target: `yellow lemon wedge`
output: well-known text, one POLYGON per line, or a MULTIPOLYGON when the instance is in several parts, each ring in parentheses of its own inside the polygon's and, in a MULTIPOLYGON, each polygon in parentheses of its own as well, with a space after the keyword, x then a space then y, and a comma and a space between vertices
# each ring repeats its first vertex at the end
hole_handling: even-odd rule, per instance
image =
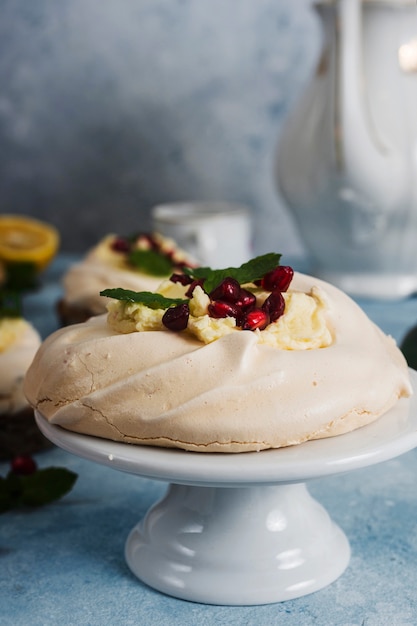
POLYGON ((40 272, 50 263, 58 250, 60 238, 57 230, 51 225, 26 216, 10 215, 0 215, 0 260, 6 262, 32 262, 40 272))

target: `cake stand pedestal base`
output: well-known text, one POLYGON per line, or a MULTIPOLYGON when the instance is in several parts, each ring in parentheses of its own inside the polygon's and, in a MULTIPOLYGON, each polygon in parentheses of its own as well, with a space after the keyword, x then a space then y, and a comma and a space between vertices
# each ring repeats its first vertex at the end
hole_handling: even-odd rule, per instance
POLYGON ((127 563, 134 574, 145 583, 167 594, 188 600, 210 604, 249 605, 272 603, 298 597, 315 591, 331 583, 342 574, 349 562, 350 550, 346 537, 321 505, 311 497, 304 483, 267 486, 233 487, 206 487, 171 484, 165 497, 150 509, 143 521, 134 528, 128 538, 125 551, 127 563))

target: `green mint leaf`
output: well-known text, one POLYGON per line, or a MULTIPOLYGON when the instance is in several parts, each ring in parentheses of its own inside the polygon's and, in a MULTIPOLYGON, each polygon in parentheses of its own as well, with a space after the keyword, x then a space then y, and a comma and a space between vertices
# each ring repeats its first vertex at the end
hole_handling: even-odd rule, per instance
POLYGON ((167 276, 172 270, 173 265, 169 259, 164 255, 154 250, 135 250, 129 254, 128 261, 131 265, 147 274, 154 276, 167 276))
POLYGON ((31 262, 21 261, 23 262, 9 262, 5 264, 6 280, 5 288, 11 291, 20 292, 36 289, 39 285, 38 280, 38 273, 35 264, 31 262))
POLYGON ((60 498, 70 491, 77 479, 76 474, 64 468, 58 468, 53 467, 39 470, 28 476, 16 475, 11 470, 5 478, 0 477, 0 513, 22 506, 39 506, 47 504, 60 498))
POLYGON ((154 309, 166 309, 172 306, 182 304, 187 302, 187 299, 173 298, 167 298, 160 294, 149 292, 136 292, 120 288, 112 288, 110 289, 106 289, 100 292, 100 295, 123 301, 143 304, 149 308, 154 309))
POLYGON ((0 513, 5 512, 15 507, 19 504, 21 490, 20 483, 17 477, 12 477, 12 478, 8 476, 7 478, 0 477, 0 513))
POLYGON ((204 279, 204 290, 208 293, 220 284, 224 278, 231 277, 237 280, 241 285, 253 282, 260 279, 268 272, 272 270, 279 265, 280 259, 282 255, 275 253, 268 253, 257 257, 243 264, 237 268, 233 267, 222 269, 214 270, 208 267, 192 268, 184 268, 183 272, 196 279, 204 279))
POLYGON ((17 318, 23 316, 21 294, 17 292, 6 289, 0 289, 0 318, 17 318))
POLYGON ((22 487, 21 500, 22 504, 29 506, 42 506, 60 498, 70 491, 77 479, 77 475, 69 470, 62 468, 51 467, 39 470, 30 475, 20 477, 22 487))
POLYGON ((32 290, 38 287, 36 266, 30 262, 11 262, 5 264, 5 271, 6 279, 0 290, 0 318, 11 317, 23 317, 23 308, 22 300, 24 292, 32 290))

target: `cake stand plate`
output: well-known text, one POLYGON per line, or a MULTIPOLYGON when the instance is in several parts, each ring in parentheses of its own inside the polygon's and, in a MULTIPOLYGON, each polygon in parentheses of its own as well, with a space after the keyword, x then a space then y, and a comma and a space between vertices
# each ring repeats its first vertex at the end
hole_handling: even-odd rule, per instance
MULTIPOLYGON (((409 400, 403 399, 392 409, 372 424, 347 434, 281 449, 235 454, 211 454, 125 444, 70 432, 50 424, 38 411, 35 418, 43 434, 60 447, 81 457, 133 474, 170 483, 166 495, 150 509, 145 517, 129 534, 125 550, 126 562, 137 577, 152 587, 172 596, 202 603, 226 605, 258 605, 291 599, 319 590, 337 579, 347 567, 350 556, 349 543, 344 533, 331 519, 326 511, 309 493, 305 484, 308 480, 358 469, 393 458, 417 446, 417 393, 409 400)), ((417 391, 417 372, 410 371, 413 387, 417 391)))

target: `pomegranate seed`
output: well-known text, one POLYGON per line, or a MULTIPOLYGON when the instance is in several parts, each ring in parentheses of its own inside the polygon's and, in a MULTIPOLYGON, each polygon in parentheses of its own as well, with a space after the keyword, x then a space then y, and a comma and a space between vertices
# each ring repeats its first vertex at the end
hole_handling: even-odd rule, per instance
POLYGON ((245 289, 241 288, 237 301, 234 303, 238 306, 243 310, 247 310, 255 306, 256 302, 256 298, 254 294, 249 291, 245 289))
POLYGON ((190 298, 192 297, 194 290, 197 286, 201 286, 202 288, 204 281, 204 279, 200 279, 196 280, 193 280, 190 285, 189 289, 186 291, 185 295, 190 298))
POLYGON ((189 307, 187 302, 182 304, 168 308, 165 312, 162 318, 162 322, 165 327, 169 330, 178 331, 184 330, 187 326, 189 317, 189 307))
POLYGON ((213 300, 217 301, 218 300, 234 303, 238 299, 241 289, 239 282, 233 278, 227 277, 214 289, 210 292, 209 297, 213 300))
POLYGON ((239 308, 232 304, 227 302, 221 301, 216 301, 208 304, 208 312, 210 316, 217 319, 222 318, 229 317, 233 317, 238 318, 240 313, 239 308))
POLYGON ((21 455, 23 456, 18 456, 14 458, 11 462, 11 470, 13 474, 19 475, 23 476, 33 474, 37 470, 37 466, 34 460, 29 456, 25 456, 21 455))
POLYGON ((174 283, 179 283, 184 286, 192 284, 193 280, 190 276, 183 274, 173 273, 175 274, 172 274, 169 280, 174 283))
POLYGON ((128 253, 130 248, 130 246, 129 242, 126 238, 120 237, 119 237, 115 239, 111 245, 111 249, 116 252, 124 253, 128 253))
POLYGON ((280 291, 273 291, 263 303, 262 308, 269 316, 271 323, 276 321, 284 313, 285 307, 285 300, 280 291))
POLYGON ((263 289, 271 292, 276 290, 283 291, 287 291, 293 277, 294 272, 291 266, 278 266, 273 270, 269 272, 259 281, 257 281, 263 289))
POLYGON ((269 323, 269 316, 267 312, 263 310, 258 308, 254 308, 244 314, 242 325, 243 330, 253 330, 257 329, 264 330, 269 323))

